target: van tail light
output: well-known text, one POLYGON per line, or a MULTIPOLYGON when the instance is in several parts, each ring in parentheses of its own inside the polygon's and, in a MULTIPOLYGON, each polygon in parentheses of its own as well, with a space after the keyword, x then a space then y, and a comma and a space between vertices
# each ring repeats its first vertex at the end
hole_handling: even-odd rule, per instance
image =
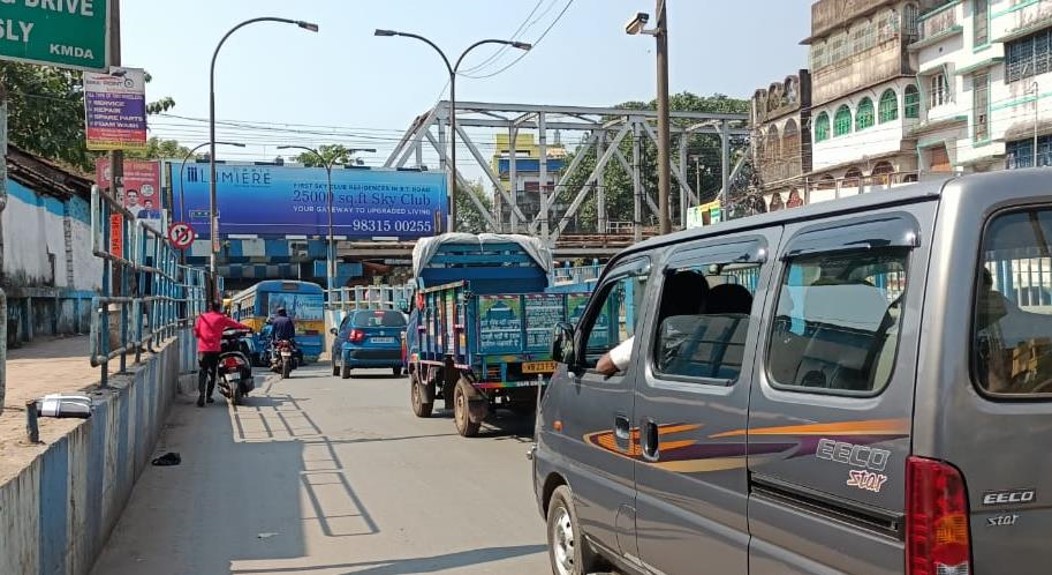
POLYGON ((961 473, 954 467, 943 462, 910 456, 907 463, 906 575, 971 575, 971 549, 967 490, 961 473))
POLYGON ((349 335, 349 341, 356 344, 361 343, 365 340, 365 334, 363 330, 353 329, 349 335))

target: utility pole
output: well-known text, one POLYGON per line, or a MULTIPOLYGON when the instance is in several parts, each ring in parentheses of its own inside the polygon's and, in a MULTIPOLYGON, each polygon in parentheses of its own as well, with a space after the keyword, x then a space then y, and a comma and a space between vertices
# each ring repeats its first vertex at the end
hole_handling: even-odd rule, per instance
POLYGON ((669 115, 668 58, 668 32, 666 6, 667 0, 657 0, 656 45, 657 71, 658 155, 659 234, 663 235, 671 233, 669 207, 671 178, 669 150, 670 138, 669 115))
MULTIPOLYGON (((7 173, 6 161, 7 151, 7 93, 1 81, 0 84, 0 214, 6 206, 7 200, 7 189, 6 185, 7 173)), ((0 287, 0 415, 2 415, 5 398, 6 382, 7 330, 7 302, 5 292, 0 287)), ((0 270, 3 270, 3 248, 2 233, 0 233, 0 270)), ((0 232, 2 232, 2 224, 0 224, 0 232)))

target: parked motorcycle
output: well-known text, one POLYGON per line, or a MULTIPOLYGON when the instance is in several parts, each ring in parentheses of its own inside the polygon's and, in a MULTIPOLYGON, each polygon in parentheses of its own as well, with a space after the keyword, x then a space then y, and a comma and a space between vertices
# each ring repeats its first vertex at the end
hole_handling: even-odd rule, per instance
POLYGON ((243 400, 254 388, 254 379, 252 375, 252 366, 250 358, 246 351, 247 347, 243 339, 252 332, 232 329, 224 331, 217 375, 217 382, 221 393, 228 398, 235 405, 240 404, 243 400))
POLYGON ((272 344, 270 354, 270 367, 273 372, 281 374, 281 378, 285 379, 289 378, 292 370, 295 369, 297 362, 295 350, 293 343, 288 340, 278 340, 272 344))

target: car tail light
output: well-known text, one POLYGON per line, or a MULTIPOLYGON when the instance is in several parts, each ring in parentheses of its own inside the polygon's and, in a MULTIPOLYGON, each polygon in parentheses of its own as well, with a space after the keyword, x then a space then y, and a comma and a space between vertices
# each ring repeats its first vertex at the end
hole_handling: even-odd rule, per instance
POLYGON ((916 457, 909 457, 907 464, 906 570, 908 575, 971 575, 971 550, 967 491, 962 475, 955 467, 942 462, 916 457))
POLYGON ((365 338, 365 334, 363 330, 353 329, 349 335, 349 341, 352 343, 362 343, 365 338))

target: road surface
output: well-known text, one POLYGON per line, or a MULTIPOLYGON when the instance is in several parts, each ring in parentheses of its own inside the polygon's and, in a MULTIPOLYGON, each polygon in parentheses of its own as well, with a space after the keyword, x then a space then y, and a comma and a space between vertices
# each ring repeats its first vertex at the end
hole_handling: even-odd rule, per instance
POLYGON ((290 380, 278 381, 271 376, 245 405, 232 410, 217 393, 217 403, 196 409, 192 397, 180 396, 156 454, 177 451, 182 458, 181 466, 148 467, 136 487, 124 515, 95 566, 92 575, 214 575, 334 575, 482 574, 549 575, 543 523, 535 508, 526 453, 533 421, 508 415, 474 439, 459 438, 448 415, 437 409, 434 419, 416 419, 410 412, 407 380, 381 371, 363 371, 350 380, 333 379, 323 364, 298 369, 290 380))

